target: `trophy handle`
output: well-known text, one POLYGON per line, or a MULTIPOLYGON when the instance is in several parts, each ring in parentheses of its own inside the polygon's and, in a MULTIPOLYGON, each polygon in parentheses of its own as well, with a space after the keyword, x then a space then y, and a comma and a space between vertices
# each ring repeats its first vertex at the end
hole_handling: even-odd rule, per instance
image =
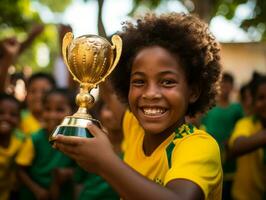
POLYGON ((78 81, 81 85, 81 81, 78 79, 76 77, 72 72, 68 64, 67 60, 68 48, 71 42, 73 41, 74 37, 73 33, 71 32, 67 32, 64 37, 63 39, 62 46, 62 53, 64 61, 64 62, 72 76, 73 76, 74 80, 78 81))
POLYGON ((119 60, 121 55, 122 49, 122 40, 120 36, 118 35, 113 35, 111 39, 112 43, 113 43, 112 50, 116 49, 116 56, 114 61, 111 67, 102 79, 96 83, 95 82, 95 86, 99 83, 105 80, 107 76, 111 75, 110 74, 114 69, 118 63, 119 60))

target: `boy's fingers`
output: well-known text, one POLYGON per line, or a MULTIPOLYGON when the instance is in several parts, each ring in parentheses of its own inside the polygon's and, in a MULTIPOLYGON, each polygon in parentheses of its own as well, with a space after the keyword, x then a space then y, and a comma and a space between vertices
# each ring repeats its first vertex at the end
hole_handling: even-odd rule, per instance
POLYGON ((96 137, 97 136, 100 134, 98 133, 102 131, 102 130, 94 124, 90 123, 87 125, 87 127, 88 129, 91 134, 96 137))
POLYGON ((55 142, 57 143, 56 146, 57 147, 59 143, 61 143, 67 145, 75 146, 80 144, 81 142, 81 138, 79 137, 71 136, 57 135, 55 138, 55 142))
POLYGON ((76 154, 77 154, 74 147, 72 146, 65 145, 60 143, 57 143, 55 142, 56 149, 60 150, 60 151, 69 156, 72 158, 75 158, 76 154))

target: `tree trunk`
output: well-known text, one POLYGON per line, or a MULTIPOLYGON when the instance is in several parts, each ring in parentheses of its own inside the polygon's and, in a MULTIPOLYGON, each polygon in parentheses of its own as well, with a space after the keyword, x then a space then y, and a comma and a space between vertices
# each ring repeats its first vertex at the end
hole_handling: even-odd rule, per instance
POLYGON ((103 23, 102 18, 102 12, 104 1, 105 0, 98 0, 98 19, 97 23, 98 27, 98 34, 101 36, 106 38, 107 36, 103 23))
POLYGON ((193 13, 197 14, 199 17, 207 23, 209 23, 213 14, 215 3, 215 1, 211 0, 193 0, 194 5, 195 7, 193 13))

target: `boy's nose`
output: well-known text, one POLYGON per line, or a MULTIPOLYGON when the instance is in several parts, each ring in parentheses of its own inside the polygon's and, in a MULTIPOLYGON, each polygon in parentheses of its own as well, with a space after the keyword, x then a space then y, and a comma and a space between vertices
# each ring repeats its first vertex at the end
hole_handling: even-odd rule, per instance
POLYGON ((162 96, 160 90, 156 85, 152 84, 148 86, 147 87, 142 96, 144 97, 142 98, 149 99, 156 99, 161 97, 162 96))
POLYGON ((0 116, 1 120, 6 120, 8 121, 13 118, 12 117, 10 114, 6 113, 4 114, 3 114, 0 116))

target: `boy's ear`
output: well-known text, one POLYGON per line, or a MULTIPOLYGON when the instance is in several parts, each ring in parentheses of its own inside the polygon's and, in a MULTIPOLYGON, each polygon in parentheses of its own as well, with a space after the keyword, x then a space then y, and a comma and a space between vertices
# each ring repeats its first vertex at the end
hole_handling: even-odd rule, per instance
POLYGON ((199 97, 201 93, 201 88, 198 86, 194 85, 190 87, 189 102, 189 103, 193 103, 196 102, 199 97))

